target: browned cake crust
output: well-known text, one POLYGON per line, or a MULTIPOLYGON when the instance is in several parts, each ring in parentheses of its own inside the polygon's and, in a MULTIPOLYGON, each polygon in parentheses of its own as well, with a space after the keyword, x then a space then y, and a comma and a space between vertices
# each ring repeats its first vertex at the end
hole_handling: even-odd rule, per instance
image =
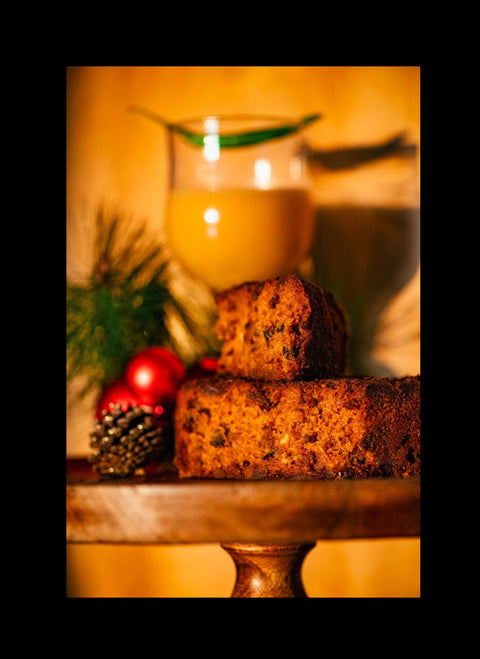
POLYGON ((347 377, 309 381, 265 382, 218 376, 186 381, 179 391, 175 415, 175 464, 181 477, 241 479, 313 479, 387 477, 407 477, 420 474, 420 377, 391 378, 347 377))
POLYGON ((219 339, 223 342, 219 362, 219 373, 240 377, 269 380, 285 380, 335 377, 345 374, 347 333, 345 315, 331 292, 295 275, 258 282, 248 282, 218 294, 216 299, 218 318, 214 328, 219 339))

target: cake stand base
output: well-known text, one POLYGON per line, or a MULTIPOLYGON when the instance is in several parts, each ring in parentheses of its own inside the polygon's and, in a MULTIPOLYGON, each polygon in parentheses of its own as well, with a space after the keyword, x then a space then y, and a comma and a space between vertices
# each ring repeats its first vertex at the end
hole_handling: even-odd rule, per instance
POLYGON ((221 545, 233 559, 236 567, 236 582, 231 597, 236 598, 304 598, 308 597, 304 589, 301 577, 301 570, 304 559, 308 552, 314 547, 316 543, 290 544, 258 544, 234 543, 221 545))

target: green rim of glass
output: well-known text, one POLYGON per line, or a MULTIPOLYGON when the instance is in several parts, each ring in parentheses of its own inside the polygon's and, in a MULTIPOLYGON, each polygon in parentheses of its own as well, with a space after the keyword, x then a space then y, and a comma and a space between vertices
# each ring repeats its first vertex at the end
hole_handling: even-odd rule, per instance
MULTIPOLYGON (((305 116, 298 120, 293 120, 286 123, 286 119, 250 115, 218 117, 226 119, 274 119, 279 125, 257 130, 223 134, 215 134, 220 148, 235 148, 257 144, 286 136, 297 132, 306 126, 320 119, 322 115, 319 112, 305 116)), ((180 135, 195 147, 204 147, 206 138, 212 135, 193 131, 186 128, 186 124, 190 123, 195 120, 190 120, 175 124, 148 110, 134 106, 130 110, 147 117, 162 125, 171 131, 180 135)))

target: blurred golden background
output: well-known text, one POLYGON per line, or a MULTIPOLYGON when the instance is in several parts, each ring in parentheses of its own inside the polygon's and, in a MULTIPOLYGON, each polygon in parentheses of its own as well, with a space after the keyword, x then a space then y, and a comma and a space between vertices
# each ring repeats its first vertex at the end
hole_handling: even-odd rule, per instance
MULTIPOLYGON (((420 115, 420 67, 67 67, 67 276, 84 277, 91 266, 89 223, 99 203, 109 204, 147 222, 150 231, 162 240, 168 169, 166 134, 160 127, 126 111, 131 104, 146 107, 174 121, 188 117, 209 114, 258 113, 296 117, 320 111, 324 119, 308 128, 308 146, 322 153, 381 144, 401 134, 410 148, 354 166, 332 169, 321 163, 312 171, 317 225, 312 262, 320 282, 335 290, 356 323, 351 357, 354 372, 398 376, 420 373, 420 263, 419 259, 420 115)), ((229 597, 234 584, 234 567, 230 557, 217 545, 154 546, 67 546, 67 594, 71 597, 229 597)), ((376 540, 319 542, 306 558, 303 571, 305 589, 310 597, 418 597, 420 593, 420 539, 380 539, 376 540)), ((92 396, 70 410, 67 416, 67 456, 86 456, 96 399, 92 396)))

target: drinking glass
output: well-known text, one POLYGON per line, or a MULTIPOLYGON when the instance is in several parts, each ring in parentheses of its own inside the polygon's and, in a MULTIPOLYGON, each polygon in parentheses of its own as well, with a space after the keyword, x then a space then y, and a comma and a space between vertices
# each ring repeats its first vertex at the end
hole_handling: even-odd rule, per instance
POLYGON ((314 211, 302 132, 304 123, 276 117, 244 116, 210 116, 181 122, 168 131, 169 143, 170 173, 165 230, 171 247, 179 262, 193 275, 217 292, 247 281, 262 280, 291 273, 299 266, 308 253, 314 233, 314 211))

